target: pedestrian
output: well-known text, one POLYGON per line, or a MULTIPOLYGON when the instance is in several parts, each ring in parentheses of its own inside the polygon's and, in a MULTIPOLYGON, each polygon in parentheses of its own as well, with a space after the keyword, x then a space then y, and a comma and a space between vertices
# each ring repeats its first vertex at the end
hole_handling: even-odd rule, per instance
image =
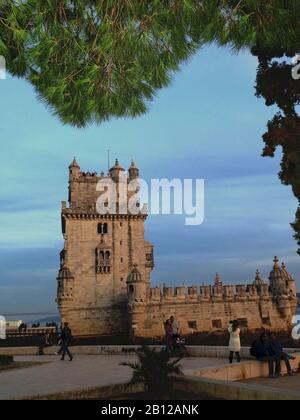
POLYGON ((278 358, 277 366, 278 370, 276 371, 276 375, 280 376, 281 372, 281 361, 284 361, 286 365, 287 371, 289 376, 295 376, 292 369, 291 365, 290 360, 295 360, 295 358, 287 354, 284 350, 282 345, 279 341, 274 333, 270 333, 269 336, 269 340, 271 353, 277 360, 278 358))
POLYGON ((39 347, 39 351, 38 352, 40 356, 44 356, 44 349, 51 346, 50 337, 50 335, 48 331, 47 333, 42 335, 41 340, 39 347))
POLYGON ((172 325, 170 319, 169 319, 165 322, 164 326, 165 328, 166 346, 166 350, 170 353, 172 353, 174 351, 173 340, 173 330, 172 325))
POLYGON ((174 316, 171 316, 170 321, 172 329, 172 333, 174 341, 176 341, 180 336, 180 332, 179 325, 174 316))
POLYGON ((70 342, 72 338, 72 332, 70 328, 68 323, 65 323, 61 333, 61 348, 62 356, 61 360, 64 361, 65 359, 66 353, 69 357, 70 361, 74 360, 73 359, 73 356, 69 349, 70 342))
POLYGON ((241 357, 240 354, 241 348, 240 331, 239 324, 237 321, 233 321, 230 325, 228 329, 230 335, 229 350, 230 352, 229 361, 231 365, 233 362, 234 355, 235 355, 238 363, 242 362, 241 361, 241 357))

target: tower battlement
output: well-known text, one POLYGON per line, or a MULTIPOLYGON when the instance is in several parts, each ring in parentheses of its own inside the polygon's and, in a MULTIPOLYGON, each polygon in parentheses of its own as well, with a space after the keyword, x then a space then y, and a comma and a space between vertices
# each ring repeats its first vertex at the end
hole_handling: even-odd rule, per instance
POLYGON ((252 284, 248 285, 229 285, 217 286, 209 285, 205 286, 177 287, 161 287, 151 288, 149 297, 147 301, 150 305, 153 302, 157 303, 158 302, 171 301, 175 303, 178 302, 195 300, 200 302, 205 301, 210 301, 212 302, 216 299, 220 299, 226 302, 242 300, 251 300, 254 298, 258 300, 259 298, 268 299, 272 299, 268 284, 263 285, 262 287, 258 287, 252 284))

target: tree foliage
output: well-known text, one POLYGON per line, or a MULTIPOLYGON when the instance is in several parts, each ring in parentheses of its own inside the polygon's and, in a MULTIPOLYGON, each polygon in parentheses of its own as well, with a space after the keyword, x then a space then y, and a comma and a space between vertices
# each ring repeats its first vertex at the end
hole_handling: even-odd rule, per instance
POLYGON ((178 70, 180 63, 188 58, 197 46, 189 35, 190 22, 193 12, 192 3, 179 0, 103 0, 93 1, 31 0, 19 1, 2 1, 0 8, 0 53, 6 57, 8 69, 13 75, 25 78, 33 84, 39 96, 64 123, 68 123, 81 127, 92 121, 101 122, 112 117, 137 116, 147 111, 147 103, 152 100, 157 90, 169 84, 172 72, 178 70))
MULTIPOLYGON (((300 117, 296 107, 300 105, 300 80, 293 80, 291 58, 300 52, 300 0, 251 0, 249 1, 221 1, 218 7, 218 13, 221 24, 210 35, 210 40, 214 40, 223 45, 228 45, 237 50, 246 47, 259 59, 256 84, 256 93, 258 97, 264 98, 267 106, 277 106, 280 110, 268 124, 268 130, 263 137, 265 144, 263 156, 274 157, 276 150, 281 147, 283 154, 279 176, 284 185, 291 185, 295 196, 300 200, 300 117)), ((300 247, 300 204, 296 214, 296 219, 292 226, 295 231, 295 237, 300 247)))
MULTIPOLYGON (((300 81, 293 78, 292 75, 293 66, 290 59, 295 56, 299 47, 295 44, 293 50, 291 44, 289 50, 279 47, 270 49, 262 48, 258 45, 252 49, 252 53, 258 57, 259 63, 256 84, 257 97, 264 97, 267 106, 271 106, 276 105, 280 110, 268 124, 268 131, 264 134, 263 138, 265 145, 263 156, 274 157, 277 148, 281 146, 283 154, 279 176, 283 184, 292 186, 293 192, 300 202, 300 117, 297 111, 300 101, 300 81)), ((300 205, 296 214, 296 219, 292 226, 296 232, 295 238, 300 246, 300 205)), ((298 253, 300 254, 300 247, 298 253)))
MULTIPOLYGON (((277 105, 281 111, 268 124, 268 132, 264 135, 265 147, 264 156, 272 156, 280 145, 283 151, 282 169, 279 176, 285 184, 291 185, 296 196, 300 201, 299 182, 299 117, 296 107, 299 103, 299 83, 291 79, 291 65, 282 58, 290 58, 300 51, 300 0, 86 0, 0 0, 0 54, 6 57, 8 71, 15 76, 25 78, 33 85, 39 97, 64 123, 82 127, 92 122, 100 123, 112 117, 135 117, 146 112, 157 91, 171 82, 172 74, 180 69, 181 65, 203 45, 213 42, 239 50, 243 48, 249 49, 259 60, 257 80, 257 96, 265 98, 267 106, 277 105)), ((296 237, 300 245, 300 205, 295 223, 296 237)))
POLYGON ((120 365, 130 367, 133 371, 133 375, 129 385, 135 385, 142 384, 146 392, 159 396, 163 395, 169 391, 170 391, 175 378, 183 374, 179 364, 180 359, 172 360, 170 354, 164 350, 158 352, 154 349, 144 346, 136 352, 139 361, 135 363, 123 363, 120 365))

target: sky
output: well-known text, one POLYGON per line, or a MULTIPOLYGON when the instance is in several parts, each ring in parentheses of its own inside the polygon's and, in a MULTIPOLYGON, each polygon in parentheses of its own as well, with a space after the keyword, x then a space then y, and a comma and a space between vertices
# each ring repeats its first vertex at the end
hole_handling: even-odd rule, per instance
POLYGON ((80 129, 62 125, 37 98, 31 86, 22 80, 9 78, 0 82, 0 105, 1 139, 0 170, 0 313, 55 312, 56 277, 59 265, 59 253, 63 246, 60 223, 61 201, 68 198, 68 166, 75 155, 83 171, 99 171, 107 169, 107 150, 127 168, 133 156, 140 169, 141 176, 147 180, 155 178, 205 179, 205 220, 201 226, 186 226, 181 216, 150 216, 146 224, 146 238, 154 244, 156 267, 152 277, 153 285, 167 284, 171 286, 210 283, 218 271, 226 284, 242 284, 253 282, 257 267, 265 279, 269 276, 275 254, 285 263, 295 278, 300 280, 299 256, 290 223, 294 220, 297 204, 290 188, 282 185, 277 177, 280 167, 281 154, 279 150, 275 159, 261 157, 263 146, 261 137, 276 109, 266 107, 263 100, 255 97, 256 59, 246 52, 235 54, 228 50, 211 46, 202 50, 175 75, 171 86, 159 92, 147 115, 134 119, 114 119, 101 125, 80 129))

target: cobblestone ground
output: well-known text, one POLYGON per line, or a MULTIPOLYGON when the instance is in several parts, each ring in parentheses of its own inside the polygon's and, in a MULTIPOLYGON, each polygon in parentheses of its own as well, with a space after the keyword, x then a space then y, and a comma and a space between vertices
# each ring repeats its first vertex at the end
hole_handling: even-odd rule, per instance
MULTIPOLYGON (((47 356, 43 357, 16 357, 15 360, 25 362, 33 361, 50 362, 40 366, 36 366, 28 368, 0 372, 0 400, 37 396, 67 391, 72 391, 127 382, 131 376, 131 370, 125 367, 120 366, 121 362, 134 360, 134 356, 79 356, 74 359, 72 363, 68 361, 63 362, 56 356, 47 356)), ((204 367, 218 366, 224 364, 224 359, 206 358, 189 358, 182 360, 181 364, 184 370, 198 369, 204 367)))

